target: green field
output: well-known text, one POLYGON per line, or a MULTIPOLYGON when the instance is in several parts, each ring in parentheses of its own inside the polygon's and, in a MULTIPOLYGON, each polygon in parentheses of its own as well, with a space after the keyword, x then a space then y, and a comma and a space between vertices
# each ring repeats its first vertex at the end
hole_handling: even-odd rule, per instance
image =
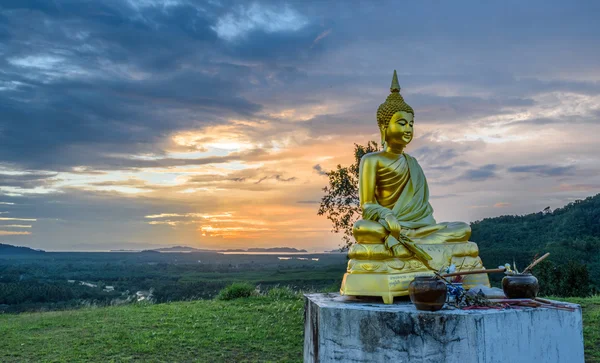
MULTIPOLYGON (((160 304, 136 304, 119 307, 94 308, 69 311, 38 313, 26 313, 18 315, 0 315, 0 362, 69 362, 84 361, 105 362, 116 361, 173 362, 177 361, 222 362, 264 361, 283 362, 302 362, 303 336, 303 302, 301 298, 285 298, 274 300, 267 297, 254 297, 228 301, 206 300, 160 304)), ((584 333, 586 348, 586 362, 600 362, 600 296, 589 298, 573 298, 568 300, 582 305, 584 317, 584 333)))
POLYGON ((586 362, 600 363, 600 295, 588 298, 558 298, 555 300, 561 300, 579 304, 582 305, 584 325, 584 337, 586 362))

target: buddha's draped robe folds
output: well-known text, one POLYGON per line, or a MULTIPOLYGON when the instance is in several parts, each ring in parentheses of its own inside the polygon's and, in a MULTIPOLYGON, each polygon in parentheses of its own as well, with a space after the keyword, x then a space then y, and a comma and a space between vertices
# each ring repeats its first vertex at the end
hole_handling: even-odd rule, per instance
POLYGON ((437 223, 433 217, 433 209, 429 202, 429 192, 427 182, 422 169, 416 159, 407 154, 403 154, 387 166, 380 167, 377 171, 375 197, 378 203, 363 203, 363 220, 357 222, 354 227, 354 234, 358 243, 381 243, 389 233, 390 228, 384 218, 390 214, 395 216, 402 228, 402 233, 411 238, 414 242, 421 243, 466 242, 470 236, 471 230, 468 224, 460 222, 437 223))

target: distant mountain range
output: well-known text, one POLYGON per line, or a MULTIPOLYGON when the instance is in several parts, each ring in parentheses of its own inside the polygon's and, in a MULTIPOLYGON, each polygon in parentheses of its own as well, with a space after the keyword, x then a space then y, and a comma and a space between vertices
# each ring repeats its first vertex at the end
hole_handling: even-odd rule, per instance
POLYGON ((168 247, 152 249, 147 250, 147 251, 168 252, 215 252, 215 251, 204 249, 199 249, 191 247, 185 246, 171 246, 173 247, 168 247))
MULTIPOLYGON (((137 250, 124 249, 116 250, 110 250, 110 252, 211 252, 215 253, 222 252, 237 252, 242 253, 246 252, 251 253, 307 253, 307 250, 287 247, 261 248, 237 249, 212 250, 206 249, 202 249, 186 246, 171 246, 173 247, 155 248, 157 249, 137 250)), ((35 254, 44 253, 47 251, 33 249, 28 247, 15 246, 7 244, 0 243, 0 254, 6 255, 11 254, 35 254)))
POLYGON ((42 250, 38 250, 27 247, 13 246, 14 245, 4 244, 0 243, 0 255, 19 254, 37 254, 44 253, 46 252, 42 250))

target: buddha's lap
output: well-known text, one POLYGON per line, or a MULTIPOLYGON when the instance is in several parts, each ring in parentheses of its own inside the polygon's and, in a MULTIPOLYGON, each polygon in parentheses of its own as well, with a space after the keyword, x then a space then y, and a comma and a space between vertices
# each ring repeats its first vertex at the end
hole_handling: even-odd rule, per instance
MULTIPOLYGON (((408 259, 413 257, 413 254, 401 245, 395 246, 393 254, 383 243, 375 244, 373 243, 367 244, 356 243, 349 248, 348 255, 349 259, 368 260, 381 260, 393 258, 400 259, 408 259)), ((467 241, 465 242, 439 243, 440 244, 422 243, 417 242, 416 245, 422 248, 436 259, 441 259, 448 260, 452 258, 475 257, 479 256, 477 243, 467 241)))
MULTIPOLYGON (((427 272, 431 270, 422 264, 422 262, 414 258, 395 258, 379 259, 353 258, 348 261, 347 273, 385 273, 402 274, 420 271, 427 272)), ((447 259, 445 258, 438 260, 430 261, 429 266, 435 270, 441 269, 453 264, 457 267, 459 271, 466 271, 480 269, 484 268, 480 258, 476 256, 470 256, 460 257, 452 256, 447 259)))
MULTIPOLYGON (((403 232, 417 243, 429 243, 460 242, 467 242, 471 233, 471 229, 469 225, 463 222, 445 222, 419 228, 404 230, 403 232)), ((389 233, 380 223, 375 221, 361 219, 353 224, 353 234, 358 244, 382 244, 389 233)))

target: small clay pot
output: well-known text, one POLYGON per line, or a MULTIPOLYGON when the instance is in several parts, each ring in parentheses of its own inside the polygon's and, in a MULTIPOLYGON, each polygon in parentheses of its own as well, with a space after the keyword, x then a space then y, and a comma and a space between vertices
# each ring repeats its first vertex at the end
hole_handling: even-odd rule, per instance
POLYGON ((432 311, 436 311, 442 309, 446 300, 447 292, 446 284, 437 278, 428 276, 417 276, 409 285, 409 295, 412 302, 416 306, 417 310, 432 311))
POLYGON ((530 274, 517 274, 515 275, 507 275, 503 278, 502 283, 502 287, 505 294, 507 298, 515 299, 519 298, 523 298, 534 299, 537 295, 539 291, 539 285, 538 281, 536 277, 530 274))

